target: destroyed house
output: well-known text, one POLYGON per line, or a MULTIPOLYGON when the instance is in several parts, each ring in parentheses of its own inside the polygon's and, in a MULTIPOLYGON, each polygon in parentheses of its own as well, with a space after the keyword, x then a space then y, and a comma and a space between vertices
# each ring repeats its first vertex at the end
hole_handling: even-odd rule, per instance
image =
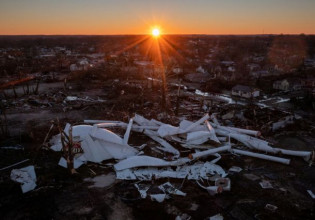
POLYGON ((254 98, 259 96, 260 95, 260 91, 259 90, 248 86, 241 85, 237 85, 232 88, 232 95, 237 96, 243 97, 246 98, 254 98))

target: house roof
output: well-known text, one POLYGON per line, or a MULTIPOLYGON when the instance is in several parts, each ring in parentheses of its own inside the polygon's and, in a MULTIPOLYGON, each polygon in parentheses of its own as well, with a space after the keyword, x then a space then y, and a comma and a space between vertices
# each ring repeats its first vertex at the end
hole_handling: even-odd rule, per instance
POLYGON ((230 65, 234 65, 236 63, 233 61, 221 61, 221 64, 228 66, 230 65))
POLYGON ((241 85, 237 85, 233 87, 232 90, 237 91, 248 92, 252 92, 254 89, 252 87, 241 85))

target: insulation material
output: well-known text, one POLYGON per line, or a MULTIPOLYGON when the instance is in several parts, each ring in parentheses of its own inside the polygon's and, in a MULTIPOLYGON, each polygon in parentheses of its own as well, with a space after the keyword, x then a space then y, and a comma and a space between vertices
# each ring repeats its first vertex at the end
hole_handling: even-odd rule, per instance
POLYGON ((186 178, 190 180, 209 179, 210 176, 218 175, 222 177, 226 177, 227 173, 223 169, 223 168, 218 165, 209 162, 204 163, 198 163, 191 165, 178 166, 175 170, 170 167, 160 168, 153 167, 145 168, 136 168, 132 169, 116 170, 116 175, 117 179, 132 180, 152 180, 153 176, 155 179, 166 178, 171 178, 182 179, 186 178))
POLYGON ((165 193, 171 194, 175 195, 186 196, 186 193, 183 192, 175 188, 170 182, 167 182, 159 186, 159 190, 160 189, 165 193))
POLYGON ((231 149, 231 146, 229 145, 225 145, 220 147, 212 149, 211 149, 204 151, 199 152, 192 154, 189 155, 190 160, 191 159, 194 159, 202 157, 204 157, 215 154, 219 152, 221 152, 226 151, 231 149))
POLYGON ((21 188, 23 193, 25 193, 35 189, 36 185, 36 175, 35 171, 34 166, 29 166, 19 169, 13 169, 11 172, 10 176, 11 180, 12 180, 21 184, 21 188))
POLYGON ((114 165, 115 170, 122 170, 130 168, 140 167, 147 166, 159 167, 168 166, 178 166, 186 163, 190 161, 190 159, 186 158, 182 158, 176 161, 166 161, 158 158, 147 156, 133 156, 121 161, 114 165))

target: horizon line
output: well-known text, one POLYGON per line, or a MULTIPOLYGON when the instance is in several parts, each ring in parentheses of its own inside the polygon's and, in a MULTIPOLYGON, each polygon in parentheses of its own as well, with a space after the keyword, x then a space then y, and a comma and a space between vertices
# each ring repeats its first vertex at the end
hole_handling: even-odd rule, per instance
MULTIPOLYGON (((245 36, 265 36, 284 35, 294 36, 301 35, 306 35, 311 36, 315 35, 315 33, 308 34, 304 33, 294 33, 286 34, 288 33, 283 33, 275 34, 277 33, 263 34, 208 34, 196 33, 194 34, 161 34, 161 36, 173 36, 177 35, 188 36, 192 35, 199 36, 245 36)), ((152 35, 150 34, 0 34, 1 38, 3 36, 137 36, 152 35)))

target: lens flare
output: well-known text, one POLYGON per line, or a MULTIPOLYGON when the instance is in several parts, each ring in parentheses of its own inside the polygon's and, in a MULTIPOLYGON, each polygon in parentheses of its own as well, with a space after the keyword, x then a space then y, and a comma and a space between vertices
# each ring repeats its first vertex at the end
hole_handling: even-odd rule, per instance
POLYGON ((155 37, 158 37, 160 34, 160 30, 158 28, 154 28, 152 31, 152 35, 155 37))

